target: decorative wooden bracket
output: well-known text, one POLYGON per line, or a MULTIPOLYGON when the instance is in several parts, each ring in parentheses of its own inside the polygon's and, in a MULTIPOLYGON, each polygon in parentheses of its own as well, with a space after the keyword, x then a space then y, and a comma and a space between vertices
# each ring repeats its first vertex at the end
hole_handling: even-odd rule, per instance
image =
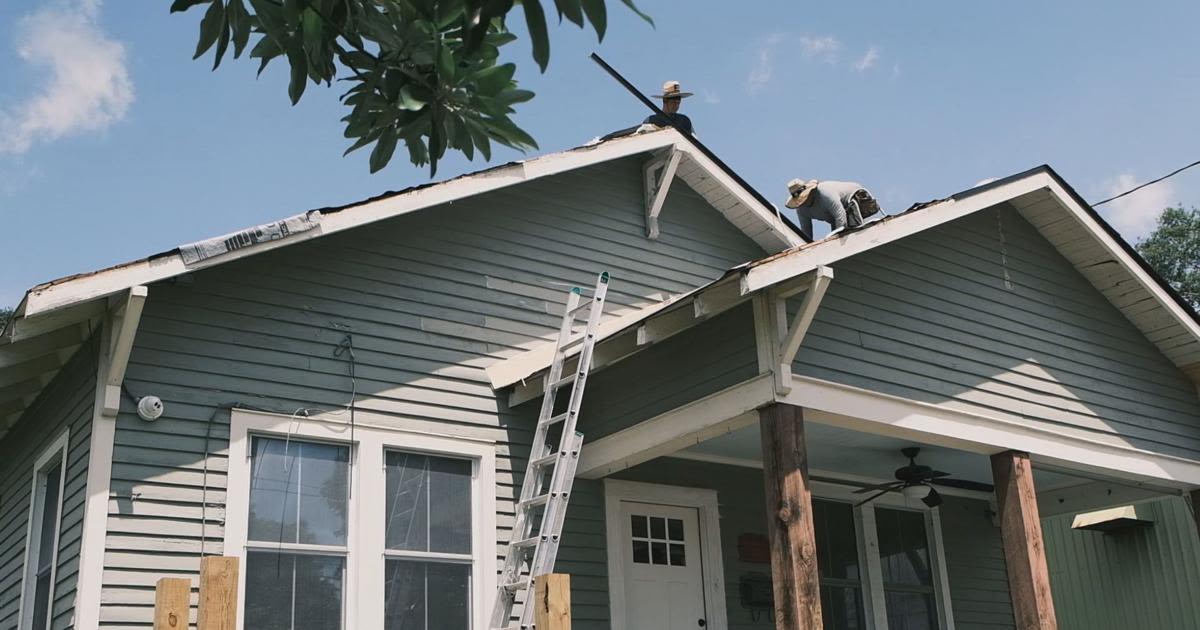
POLYGON ((646 232, 649 239, 657 239, 660 233, 658 219, 682 156, 682 152, 671 146, 666 153, 658 155, 648 161, 644 167, 644 183, 646 218, 646 232))
POLYGON ((778 318, 780 329, 780 339, 777 353, 776 388, 779 393, 786 394, 791 390, 791 366, 818 309, 826 291, 834 276, 832 268, 821 265, 814 271, 801 305, 788 325, 786 318, 785 303, 783 299, 778 299, 778 308, 784 313, 778 318))
POLYGON ((112 321, 111 333, 107 350, 108 364, 104 395, 103 415, 107 417, 115 417, 119 411, 121 396, 121 387, 144 305, 148 292, 147 287, 139 285, 131 288, 124 295, 110 298, 110 314, 112 321))

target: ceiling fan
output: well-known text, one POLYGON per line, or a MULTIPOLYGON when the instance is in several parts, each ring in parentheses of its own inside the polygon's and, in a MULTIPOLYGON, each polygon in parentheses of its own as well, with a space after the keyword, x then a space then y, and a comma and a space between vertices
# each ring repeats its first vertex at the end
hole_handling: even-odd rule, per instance
POLYGON ((856 504, 856 507, 869 502, 889 492, 899 491, 907 498, 919 499, 928 507, 936 507, 943 502, 941 495, 935 490, 934 485, 986 492, 992 492, 995 488, 989 484, 967 480, 950 478, 949 473, 936 470, 928 466, 917 464, 915 460, 921 450, 917 446, 900 449, 903 456, 909 459, 909 463, 895 470, 894 474, 896 481, 862 488, 854 492, 860 494, 876 491, 873 495, 856 504))

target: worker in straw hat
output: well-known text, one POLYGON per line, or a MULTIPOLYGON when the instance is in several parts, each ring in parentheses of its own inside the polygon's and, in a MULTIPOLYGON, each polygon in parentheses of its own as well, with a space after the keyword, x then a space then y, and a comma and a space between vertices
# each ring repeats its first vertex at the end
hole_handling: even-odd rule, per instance
POLYGON ((682 99, 692 96, 694 94, 682 91, 679 81, 672 80, 663 83, 662 94, 658 94, 654 97, 662 99, 662 110, 666 115, 654 114, 646 118, 643 124, 648 124, 660 127, 674 126, 690 134, 694 132, 691 120, 685 115, 678 112, 682 99))
POLYGON ((881 211, 877 202, 864 187, 855 182, 825 181, 794 179, 788 183, 789 200, 784 204, 797 212, 801 227, 809 237, 813 237, 813 218, 830 224, 831 232, 846 228, 856 228, 862 225, 865 219, 881 211))

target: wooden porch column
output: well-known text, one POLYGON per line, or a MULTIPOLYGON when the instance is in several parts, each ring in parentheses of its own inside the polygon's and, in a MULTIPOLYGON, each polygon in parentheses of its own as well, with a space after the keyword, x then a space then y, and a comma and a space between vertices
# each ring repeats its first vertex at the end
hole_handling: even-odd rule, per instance
POLYGON ((1057 623, 1054 608, 1029 454, 1014 450, 992 455, 991 461, 998 504, 1001 531, 1014 614, 1017 630, 1057 630, 1057 623))
POLYGON ((803 410, 797 406, 775 403, 759 410, 774 598, 776 630, 821 630, 823 626, 814 528, 803 424, 803 410))

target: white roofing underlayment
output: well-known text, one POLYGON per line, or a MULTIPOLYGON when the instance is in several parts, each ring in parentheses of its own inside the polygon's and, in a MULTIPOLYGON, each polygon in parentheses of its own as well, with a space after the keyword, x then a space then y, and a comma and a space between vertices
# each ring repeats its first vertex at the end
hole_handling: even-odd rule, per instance
POLYGON ((544 177, 639 154, 656 156, 673 151, 680 154, 675 177, 687 184, 766 251, 780 252, 805 241, 780 218, 777 209, 764 205, 754 193, 671 128, 625 136, 527 160, 506 164, 441 182, 387 194, 339 208, 311 212, 101 270, 66 277, 35 286, 27 292, 12 319, 0 333, 0 438, 6 433, 70 357, 87 340, 102 315, 115 306, 130 289, 271 250, 544 177))

